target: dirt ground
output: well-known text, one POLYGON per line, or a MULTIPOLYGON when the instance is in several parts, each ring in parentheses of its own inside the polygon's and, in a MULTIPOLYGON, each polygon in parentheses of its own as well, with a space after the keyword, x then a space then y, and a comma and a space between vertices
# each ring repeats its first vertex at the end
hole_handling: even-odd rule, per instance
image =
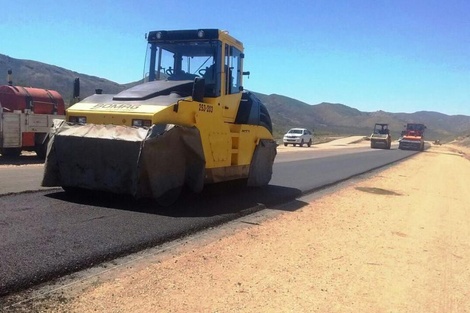
POLYGON ((32 303, 30 310, 45 312, 470 312, 470 214, 468 198, 470 194, 470 163, 461 153, 470 151, 463 148, 445 145, 436 146, 397 165, 364 177, 358 177, 335 188, 305 197, 296 202, 259 213, 180 241, 172 246, 108 269, 99 275, 91 275, 32 303))

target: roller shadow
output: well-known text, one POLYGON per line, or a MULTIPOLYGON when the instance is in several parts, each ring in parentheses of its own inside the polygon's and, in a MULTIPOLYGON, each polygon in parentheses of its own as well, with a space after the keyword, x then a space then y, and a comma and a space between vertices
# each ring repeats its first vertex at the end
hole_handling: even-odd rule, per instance
POLYGON ((243 182, 235 181, 206 185, 201 193, 193 193, 187 190, 183 190, 180 196, 175 203, 169 206, 162 206, 152 199, 141 199, 137 200, 130 196, 113 194, 104 192, 83 191, 78 194, 70 194, 63 191, 57 191, 46 194, 45 196, 54 199, 86 206, 92 206, 150 214, 154 214, 171 217, 205 217, 218 216, 226 214, 236 214, 245 215, 250 213, 245 211, 254 212, 265 208, 291 201, 302 195, 302 192, 298 189, 274 185, 270 185, 263 187, 246 187, 243 182))

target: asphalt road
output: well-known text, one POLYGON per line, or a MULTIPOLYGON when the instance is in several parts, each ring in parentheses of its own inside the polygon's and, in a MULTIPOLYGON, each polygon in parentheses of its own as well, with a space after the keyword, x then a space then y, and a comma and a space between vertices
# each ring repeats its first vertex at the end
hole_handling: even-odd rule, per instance
MULTIPOLYGON (((160 209, 151 202, 137 202, 129 198, 92 193, 78 198, 71 198, 60 190, 45 190, 0 196, 0 296, 109 260, 195 232, 282 202, 293 200, 302 194, 405 158, 416 153, 412 151, 390 150, 372 150, 368 148, 358 148, 324 152, 312 150, 279 153, 275 163, 273 177, 270 185, 264 188, 247 188, 234 183, 209 185, 199 194, 185 194, 172 208, 160 209)), ((37 185, 37 177, 28 176, 27 183, 23 183, 23 190, 28 190, 28 183, 37 185)), ((42 167, 32 166, 30 170, 42 173, 42 167)), ((298 207, 304 205, 299 200, 298 207)))
POLYGON ((276 157, 276 162, 271 183, 269 184, 298 189, 303 192, 307 192, 346 180, 352 177, 397 161, 417 153, 416 151, 406 151, 395 149, 388 150, 378 149, 371 149, 367 147, 341 150, 327 150, 317 154, 316 151, 307 151, 300 154, 296 152, 291 152, 280 154, 276 157))

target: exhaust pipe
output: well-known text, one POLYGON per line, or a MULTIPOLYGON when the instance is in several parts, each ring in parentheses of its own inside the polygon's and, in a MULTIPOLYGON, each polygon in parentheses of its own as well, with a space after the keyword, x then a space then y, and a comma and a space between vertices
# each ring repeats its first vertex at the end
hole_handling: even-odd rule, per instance
POLYGON ((10 68, 7 73, 8 73, 7 77, 8 85, 11 86, 12 86, 12 78, 11 80, 12 71, 10 68))
POLYGON ((80 82, 79 78, 75 78, 73 86, 73 99, 78 102, 79 100, 80 102, 80 82))

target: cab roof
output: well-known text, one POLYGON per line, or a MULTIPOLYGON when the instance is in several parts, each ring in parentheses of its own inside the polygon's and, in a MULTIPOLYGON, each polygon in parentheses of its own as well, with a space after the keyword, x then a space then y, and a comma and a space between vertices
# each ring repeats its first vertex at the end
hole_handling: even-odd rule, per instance
POLYGON ((147 36, 148 43, 164 43, 196 41, 202 41, 219 40, 223 41, 228 42, 239 47, 241 51, 243 48, 243 44, 239 41, 233 37, 226 31, 218 29, 193 29, 191 30, 164 30, 150 31, 147 36))

